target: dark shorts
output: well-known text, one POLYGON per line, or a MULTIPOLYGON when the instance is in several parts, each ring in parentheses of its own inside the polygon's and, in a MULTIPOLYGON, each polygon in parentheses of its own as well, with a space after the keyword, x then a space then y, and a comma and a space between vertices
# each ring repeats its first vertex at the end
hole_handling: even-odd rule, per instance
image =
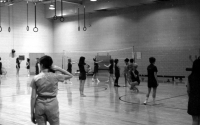
POLYGON ((86 80, 86 73, 80 73, 79 76, 79 80, 86 80))
POLYGON ((30 69, 30 66, 25 67, 28 69, 30 69))
POLYGON ((98 68, 94 68, 94 74, 97 73, 98 73, 98 68))
POLYGON ((156 81, 148 81, 148 88, 157 88, 158 85, 156 81))

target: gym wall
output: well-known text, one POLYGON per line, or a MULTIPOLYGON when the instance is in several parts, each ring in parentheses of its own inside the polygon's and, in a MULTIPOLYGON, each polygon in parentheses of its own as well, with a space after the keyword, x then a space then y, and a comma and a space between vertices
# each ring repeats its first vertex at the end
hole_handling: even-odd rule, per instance
MULTIPOLYGON (((0 56, 2 60, 3 67, 5 67, 7 71, 7 75, 16 75, 16 58, 20 55, 25 55, 25 60, 21 62, 20 75, 27 75, 26 64, 26 59, 29 58, 29 53, 35 53, 52 52, 53 32, 53 25, 51 20, 45 18, 45 12, 44 5, 42 4, 38 4, 37 9, 37 26, 39 29, 38 33, 33 32, 33 27, 35 26, 34 7, 33 3, 29 3, 29 15, 28 19, 29 27, 29 31, 26 30, 27 24, 27 10, 26 1, 14 4, 14 6, 10 6, 10 22, 11 32, 8 32, 9 23, 8 8, 7 6, 1 7, 1 25, 3 29, 0 33, 0 56), (11 51, 13 48, 16 50, 15 56, 13 59, 10 55, 11 51)), ((35 63, 35 58, 34 61, 35 63)))
POLYGON ((33 53, 40 52, 52 52, 53 32, 53 25, 51 20, 45 18, 45 12, 44 5, 42 4, 38 4, 37 7, 37 27, 40 29, 37 33, 32 31, 35 26, 35 16, 34 5, 33 3, 29 3, 29 14, 28 19, 29 27, 29 31, 26 30, 27 24, 27 8, 25 0, 24 2, 17 3, 12 6, 10 6, 10 22, 11 32, 8 32, 9 22, 9 15, 8 6, 5 6, 1 7, 1 25, 3 29, 0 33, 0 53, 10 53, 13 48, 16 50, 16 53, 28 53, 35 52, 33 53))
MULTIPOLYGON (((149 64, 149 57, 153 56, 157 59, 156 65, 158 68, 158 75, 181 75, 186 76, 189 74, 184 69, 192 66, 192 62, 188 59, 190 54, 194 58, 195 55, 199 55, 200 42, 200 15, 200 2, 196 0, 192 0, 191 2, 177 1, 179 2, 164 3, 140 6, 136 7, 131 7, 127 9, 112 10, 112 11, 94 13, 90 15, 90 19, 86 18, 87 31, 82 31, 83 25, 83 20, 81 20, 81 31, 78 31, 77 17, 68 17, 64 22, 54 21, 54 47, 53 51, 56 53, 61 53, 63 50, 68 51, 102 51, 125 48, 134 46, 134 52, 142 52, 142 58, 136 60, 139 66, 138 69, 141 74, 147 74, 146 68, 149 64), (92 27, 88 27, 90 23, 92 27), (64 33, 65 35, 61 34, 64 33)), ((84 56, 84 53, 79 53, 80 56, 84 56)), ((83 19, 83 15, 79 18, 83 19)), ((131 55, 127 55, 127 57, 131 57, 131 55)), ((123 66, 123 62, 119 65, 123 66)))

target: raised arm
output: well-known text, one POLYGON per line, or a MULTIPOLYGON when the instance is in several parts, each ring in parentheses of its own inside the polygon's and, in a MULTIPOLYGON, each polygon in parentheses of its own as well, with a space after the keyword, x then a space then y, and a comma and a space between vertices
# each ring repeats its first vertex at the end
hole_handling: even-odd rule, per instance
POLYGON ((71 64, 76 64, 78 62, 71 62, 71 64))
POLYGON ((67 71, 59 67, 54 65, 54 66, 51 67, 52 70, 61 72, 64 76, 65 74, 64 78, 65 80, 69 79, 73 77, 73 75, 67 71))
POLYGON ((104 64, 104 66, 108 68, 108 66, 109 68, 111 64, 108 65, 104 64))
POLYGON ((99 63, 103 61, 103 60, 99 61, 96 61, 96 63, 99 63))

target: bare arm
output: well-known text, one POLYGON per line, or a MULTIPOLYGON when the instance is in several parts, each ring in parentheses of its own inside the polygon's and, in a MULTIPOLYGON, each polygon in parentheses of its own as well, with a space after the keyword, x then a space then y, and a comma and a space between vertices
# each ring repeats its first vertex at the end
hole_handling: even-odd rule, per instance
POLYGON ((103 61, 103 60, 99 61, 96 61, 96 63, 99 63, 103 61))
POLYGON ((86 64, 85 66, 84 64, 84 68, 86 72, 89 72, 89 68, 87 67, 90 66, 86 64))
POLYGON ((73 77, 73 75, 67 71, 59 67, 54 65, 54 67, 53 65, 51 69, 55 71, 59 71, 66 76, 64 76, 66 81, 68 79, 69 79, 73 77))
POLYGON ((104 64, 104 66, 108 68, 108 66, 109 68, 111 64, 108 65, 104 64))
POLYGON ((154 72, 154 76, 156 80, 158 85, 159 85, 157 77, 157 72, 154 72))
POLYGON ((76 64, 78 62, 71 62, 71 64, 76 64))

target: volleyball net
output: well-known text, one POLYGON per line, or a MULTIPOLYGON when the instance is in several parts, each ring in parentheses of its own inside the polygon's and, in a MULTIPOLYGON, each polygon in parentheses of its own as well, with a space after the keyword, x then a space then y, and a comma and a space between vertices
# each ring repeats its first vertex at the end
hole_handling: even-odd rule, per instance
MULTIPOLYGON (((84 56, 86 59, 86 63, 92 67, 92 71, 94 67, 94 63, 93 58, 98 57, 110 57, 113 59, 119 59, 119 65, 121 69, 121 72, 123 72, 124 65, 124 59, 127 58, 131 59, 129 58, 135 57, 135 60, 138 65, 138 70, 140 74, 147 74, 147 67, 149 64, 149 58, 151 57, 155 57, 156 61, 155 65, 157 66, 158 70, 158 75, 164 75, 183 76, 187 76, 192 72, 186 71, 186 68, 191 68, 192 66, 192 61, 194 61, 200 54, 200 49, 197 47, 192 48, 194 49, 183 47, 185 48, 176 48, 155 47, 133 46, 135 47, 123 48, 114 50, 96 51, 66 51, 62 53, 16 53, 16 55, 13 59, 10 55, 10 53, 0 53, 1 60, 3 68, 7 73, 7 75, 16 75, 16 58, 20 56, 20 55, 24 55, 25 56, 25 60, 22 60, 20 66, 20 70, 19 74, 22 75, 27 75, 26 63, 26 58, 30 58, 31 64, 30 68, 32 73, 34 74, 35 70, 35 68, 36 58, 40 58, 40 56, 44 55, 48 55, 52 57, 55 65, 57 65, 65 69, 67 69, 68 59, 72 59, 72 62, 77 62, 73 65, 72 69, 73 73, 78 70, 78 63, 81 56, 84 56)), ((99 65, 101 66, 105 64, 109 64, 109 58, 103 58, 104 61, 99 65)), ((98 61, 102 60, 102 58, 97 58, 98 61)), ((99 68, 102 69, 102 67, 99 68)))
POLYGON ((96 51, 65 51, 62 53, 50 53, 46 55, 50 55, 53 59, 55 64, 62 67, 62 68, 67 69, 68 61, 68 59, 71 59, 73 63, 74 62, 76 63, 73 66, 73 71, 74 73, 77 69, 78 71, 78 65, 77 65, 81 56, 85 57, 85 62, 89 65, 90 65, 93 71, 94 63, 93 58, 96 58, 98 62, 99 61, 103 61, 99 63, 100 67, 99 66, 100 71, 102 69, 107 69, 104 66, 104 64, 108 65, 110 61, 110 57, 112 59, 118 59, 119 61, 119 65, 120 67, 124 66, 124 59, 127 58, 132 58, 133 47, 129 47, 129 48, 118 49, 114 50, 96 51))

